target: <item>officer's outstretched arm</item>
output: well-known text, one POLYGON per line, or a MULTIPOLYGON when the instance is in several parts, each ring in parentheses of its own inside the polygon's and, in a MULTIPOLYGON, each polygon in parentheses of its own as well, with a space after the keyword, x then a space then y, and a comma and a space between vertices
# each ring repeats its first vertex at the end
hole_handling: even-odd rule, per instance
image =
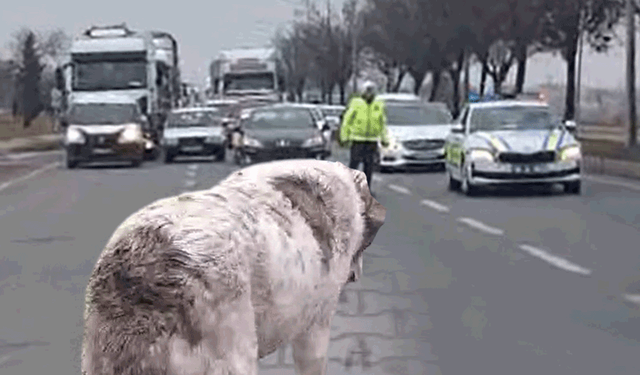
POLYGON ((383 110, 380 116, 381 130, 381 143, 384 145, 388 145, 390 140, 389 141, 389 137, 387 125, 386 108, 383 108, 383 110))

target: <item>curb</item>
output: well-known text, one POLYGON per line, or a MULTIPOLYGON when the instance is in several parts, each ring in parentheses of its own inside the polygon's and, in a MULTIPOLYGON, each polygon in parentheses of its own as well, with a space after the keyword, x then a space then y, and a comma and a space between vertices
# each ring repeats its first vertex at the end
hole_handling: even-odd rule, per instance
POLYGON ((24 152, 44 151, 57 150, 62 148, 62 135, 53 134, 55 135, 50 135, 35 137, 17 139, 13 139, 6 141, 0 141, 0 155, 24 152))
POLYGON ((583 155, 583 168, 584 172, 591 174, 615 176, 636 179, 640 179, 640 163, 606 158, 600 156, 590 155, 583 155))

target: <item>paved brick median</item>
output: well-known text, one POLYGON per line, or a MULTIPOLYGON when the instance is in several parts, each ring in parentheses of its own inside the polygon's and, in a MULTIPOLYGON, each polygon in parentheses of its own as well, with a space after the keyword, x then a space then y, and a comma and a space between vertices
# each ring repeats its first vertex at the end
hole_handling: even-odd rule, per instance
MULTIPOLYGON (((434 358, 424 358, 419 351, 420 345, 427 345, 425 341, 426 332, 429 328, 427 313, 427 305, 417 293, 409 288, 404 274, 389 253, 374 245, 366 250, 364 275, 359 282, 347 286, 340 298, 340 305, 332 324, 332 332, 329 353, 328 374, 371 375, 385 374, 404 375, 415 375, 439 373, 436 368, 429 372, 427 361, 434 358)), ((267 375, 295 375, 291 347, 287 346, 261 361, 259 373, 267 375)))

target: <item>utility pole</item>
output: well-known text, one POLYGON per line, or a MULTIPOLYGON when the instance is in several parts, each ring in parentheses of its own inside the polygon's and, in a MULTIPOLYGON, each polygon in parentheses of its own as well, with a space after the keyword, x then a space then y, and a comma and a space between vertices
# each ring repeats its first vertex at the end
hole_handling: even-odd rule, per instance
MULTIPOLYGON (((576 91, 574 109, 574 118, 577 127, 579 127, 581 110, 581 75, 582 67, 583 45, 583 24, 584 20, 583 11, 581 8, 580 26, 578 31, 579 35, 578 44, 578 55, 576 91)), ((576 129, 577 133, 578 132, 583 129, 576 129)))
POLYGON ((357 52, 358 48, 357 43, 358 36, 357 29, 358 28, 357 21, 358 17, 357 6, 357 0, 353 4, 352 35, 352 54, 353 88, 353 94, 356 94, 358 89, 357 84, 357 79, 359 74, 358 67, 358 56, 357 52))
POLYGON ((637 131, 636 126, 637 122, 635 92, 635 7, 634 0, 626 0, 627 30, 627 44, 626 55, 627 53, 626 66, 627 75, 626 78, 628 99, 629 121, 629 128, 627 144, 628 147, 632 147, 636 145, 637 137, 637 131))

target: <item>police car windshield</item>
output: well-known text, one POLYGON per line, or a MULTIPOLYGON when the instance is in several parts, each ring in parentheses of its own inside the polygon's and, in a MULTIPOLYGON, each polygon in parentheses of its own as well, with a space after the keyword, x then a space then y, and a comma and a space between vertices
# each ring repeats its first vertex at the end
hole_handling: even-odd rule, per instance
POLYGON ((79 104, 73 105, 69 113, 68 119, 70 124, 79 125, 88 125, 97 124, 101 125, 114 124, 123 124, 137 121, 139 116, 136 104, 90 103, 92 104, 79 104))
POLYGON ((275 109, 271 108, 254 111, 242 126, 248 129, 280 129, 284 128, 297 129, 302 129, 314 126, 313 118, 309 110, 301 108, 281 108, 275 109))
POLYGON ((206 111, 180 112, 174 112, 169 115, 167 119, 166 126, 168 128, 201 127, 214 126, 221 126, 222 122, 222 113, 214 109, 210 109, 206 111))
POLYGON ((524 106, 492 107, 476 108, 471 112, 470 125, 471 130, 487 131, 498 130, 545 130, 557 126, 558 122, 547 107, 535 106, 524 106))
POLYGON ((386 106, 387 124, 391 126, 404 126, 427 125, 438 125, 449 124, 451 121, 451 114, 445 109, 440 107, 411 104, 395 104, 388 103, 386 106))

